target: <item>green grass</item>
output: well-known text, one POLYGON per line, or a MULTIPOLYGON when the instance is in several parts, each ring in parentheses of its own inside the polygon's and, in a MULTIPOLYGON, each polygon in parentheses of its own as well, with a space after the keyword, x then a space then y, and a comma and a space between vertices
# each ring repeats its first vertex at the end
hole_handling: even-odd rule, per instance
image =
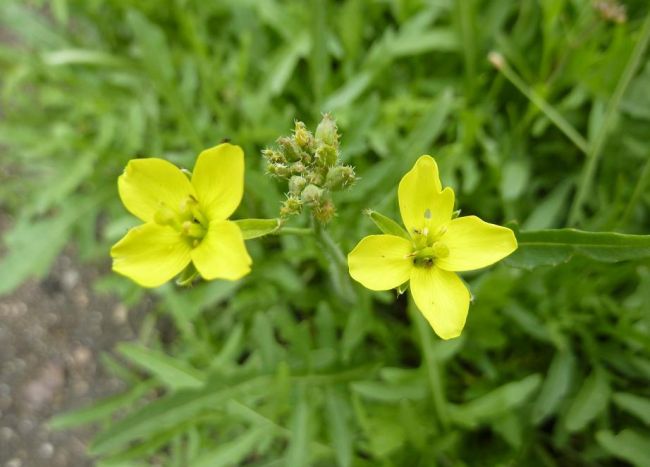
MULTIPOLYGON (((312 129, 324 111, 331 111, 339 123, 344 161, 353 165, 361 179, 351 190, 335 196, 338 212, 327 233, 347 252, 365 235, 378 231, 364 211, 370 208, 397 220, 396 186, 401 177, 424 152, 436 156, 444 184, 455 188, 459 208, 493 223, 517 222, 521 231, 572 228, 643 235, 649 232, 650 66, 646 46, 650 32, 647 2, 628 0, 626 23, 606 22, 589 0, 337 1, 253 1, 6 0, 0 3, 0 109, 0 208, 14 214, 15 224, 3 239, 8 252, 0 262, 0 293, 9 292, 28 277, 42 277, 62 246, 72 241, 84 260, 106 264, 110 247, 134 222, 118 200, 116 179, 130 158, 155 155, 190 168, 198 151, 227 138, 246 149, 246 193, 236 218, 275 218, 284 195, 282 185, 266 176, 260 151, 303 119, 312 129), (505 62, 496 69, 487 58, 497 51, 505 62)), ((504 264, 464 276, 475 297, 464 333, 458 340, 440 341, 403 296, 346 288, 347 278, 311 236, 272 236, 247 242, 255 263, 252 274, 238 283, 214 282, 179 291, 170 285, 153 291, 159 305, 151 320, 170 316, 179 332, 175 341, 164 345, 149 321, 137 343, 118 347, 120 359, 108 365, 130 383, 129 392, 54 423, 64 427, 98 421, 103 429, 90 449, 106 465, 148 465, 154 460, 170 466, 201 465, 610 465, 622 460, 648 466, 650 383, 650 264, 642 236, 633 255, 625 238, 621 262, 610 263, 613 246, 593 252, 586 243, 601 245, 601 238, 564 231, 546 237, 528 233, 527 242, 568 241, 572 246, 518 258, 519 266, 554 265, 520 269, 504 264)), ((145 293, 126 279, 107 274, 95 287, 134 305, 145 293)), ((307 218, 298 218, 290 226, 307 227, 307 218)))

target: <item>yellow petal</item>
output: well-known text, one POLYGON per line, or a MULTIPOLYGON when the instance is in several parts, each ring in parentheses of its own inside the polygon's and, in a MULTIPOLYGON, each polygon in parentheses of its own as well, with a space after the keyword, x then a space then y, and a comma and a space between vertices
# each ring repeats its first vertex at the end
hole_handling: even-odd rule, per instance
POLYGON ((192 261, 203 278, 207 280, 218 279, 237 280, 250 272, 251 259, 246 249, 240 228, 234 222, 221 220, 212 220, 210 224, 206 235, 201 242, 191 253, 192 261))
POLYGON ((118 189, 122 202, 131 213, 145 222, 149 222, 153 220, 155 212, 159 210, 163 205, 174 211, 178 211, 182 202, 187 199, 189 195, 194 194, 194 190, 188 178, 175 166, 166 160, 155 158, 130 160, 123 173, 118 179, 118 189))
POLYGON ((199 202, 204 213, 211 220, 225 220, 234 212, 239 205, 243 196, 244 180, 244 152, 239 146, 224 143, 201 152, 194 167, 192 182, 196 190, 199 202))
POLYGON ((362 239, 348 255, 348 264, 351 277, 367 288, 373 290, 387 290, 398 287, 409 279, 410 270, 413 266, 412 260, 409 256, 413 248, 410 241, 403 238, 391 235, 371 235, 362 239))
POLYGON ((401 180, 398 189, 398 201, 403 222, 410 234, 422 230, 425 226, 426 219, 430 219, 428 227, 435 228, 450 220, 452 215, 454 200, 454 194, 450 187, 442 191, 437 164, 431 156, 421 156, 416 162, 414 166, 401 180))
POLYGON ((441 243, 447 246, 449 253, 447 257, 436 259, 436 266, 449 271, 467 271, 486 267, 506 257, 517 249, 517 241, 512 230, 504 227, 488 223, 475 216, 468 216, 455 219, 448 223, 446 232, 440 239, 441 243))
POLYGON ((144 287, 157 287, 168 281, 181 272, 190 263, 190 247, 187 241, 171 227, 148 223, 131 229, 121 240, 112 247, 111 254, 113 261, 113 271, 128 277, 144 287))
POLYGON ((429 268, 415 267, 411 270, 410 287, 415 303, 430 324, 437 335, 443 339, 450 339, 459 336, 465 324, 470 300, 470 294, 462 281, 455 273, 442 270, 434 266, 429 268))

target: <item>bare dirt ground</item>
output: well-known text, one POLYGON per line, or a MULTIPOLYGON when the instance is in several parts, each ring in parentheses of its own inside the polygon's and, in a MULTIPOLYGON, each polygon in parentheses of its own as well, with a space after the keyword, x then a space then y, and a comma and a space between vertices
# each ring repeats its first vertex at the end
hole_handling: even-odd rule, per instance
MULTIPOLYGON (((98 361, 102 352, 110 352, 117 342, 133 339, 139 319, 128 316, 127 309, 114 298, 95 294, 92 289, 93 281, 102 273, 97 268, 79 265, 72 250, 68 249, 57 260, 49 276, 40 281, 30 280, 9 296, 0 297, 0 467, 81 467, 93 465, 93 461, 85 453, 85 448, 94 431, 89 427, 68 431, 52 431, 46 423, 53 415, 71 409, 85 406, 93 401, 117 392, 122 388, 120 381, 108 374, 98 361)), ((8 220, 0 216, 0 236, 8 220)))

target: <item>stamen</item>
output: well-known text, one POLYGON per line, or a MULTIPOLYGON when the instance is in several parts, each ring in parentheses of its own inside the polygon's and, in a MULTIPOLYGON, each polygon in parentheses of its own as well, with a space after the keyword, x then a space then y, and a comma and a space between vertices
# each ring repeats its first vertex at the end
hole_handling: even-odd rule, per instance
POLYGON ((176 227, 178 223, 177 214, 171 209, 162 203, 161 206, 154 214, 154 222, 159 225, 164 226, 169 226, 176 227))
POLYGON ((438 242, 437 242, 432 246, 434 254, 437 258, 446 258, 449 254, 449 249, 445 244, 438 242))
POLYGON ((204 228, 200 224, 190 221, 185 221, 182 225, 182 233, 187 236, 193 238, 200 239, 204 237, 206 232, 204 228))
POLYGON ((207 226, 208 222, 207 218, 204 215, 197 204, 192 204, 191 209, 192 214, 195 220, 196 219, 201 225, 206 226, 207 226))

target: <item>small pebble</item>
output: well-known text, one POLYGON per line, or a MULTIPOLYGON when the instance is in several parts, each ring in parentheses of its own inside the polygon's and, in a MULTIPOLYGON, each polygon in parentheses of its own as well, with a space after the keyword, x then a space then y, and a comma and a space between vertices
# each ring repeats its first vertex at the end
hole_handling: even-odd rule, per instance
POLYGON ((54 448, 52 444, 50 443, 44 443, 38 448, 38 453, 41 458, 47 459, 51 458, 54 452, 54 448))

